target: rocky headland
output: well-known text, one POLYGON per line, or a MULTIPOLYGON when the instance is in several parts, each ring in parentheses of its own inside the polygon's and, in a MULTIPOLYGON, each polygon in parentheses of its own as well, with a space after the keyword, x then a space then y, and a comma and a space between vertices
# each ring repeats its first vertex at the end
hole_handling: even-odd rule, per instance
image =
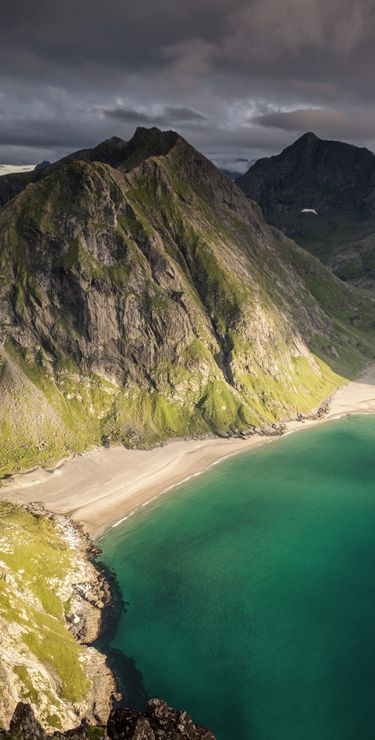
POLYGON ((66 730, 74 727, 83 718, 93 722, 106 722, 111 709, 111 698, 116 689, 113 676, 104 656, 91 645, 99 635, 102 611, 110 596, 109 585, 92 560, 96 550, 79 526, 64 516, 51 515, 38 505, 22 508, 3 501, 1 505, 0 612, 1 646, 0 663, 0 725, 8 727, 17 703, 26 700, 30 703, 37 718, 48 729, 66 730))
POLYGON ((188 740, 215 740, 211 732, 195 724, 186 712, 173 709, 160 699, 150 699, 142 712, 124 707, 126 700, 118 691, 115 679, 105 656, 95 647, 103 624, 103 614, 113 606, 111 585, 103 570, 96 565, 95 559, 100 552, 78 524, 65 516, 52 514, 35 502, 22 507, 2 500, 0 532, 2 555, 0 562, 0 619, 1 641, 0 666, 0 738, 16 740, 42 740, 64 738, 91 740, 95 738, 146 740, 181 738, 188 740))
POLYGON ((36 718, 30 705, 23 703, 19 703, 16 708, 10 724, 9 730, 0 731, 0 738, 4 740, 58 740, 62 738, 69 738, 73 740, 93 740, 93 738, 102 738, 112 740, 178 740, 215 740, 215 736, 207 729, 195 724, 191 718, 186 712, 173 709, 160 699, 151 699, 144 712, 138 712, 128 709, 113 709, 107 723, 103 725, 92 726, 85 719, 77 728, 64 732, 57 732, 48 736, 36 718))

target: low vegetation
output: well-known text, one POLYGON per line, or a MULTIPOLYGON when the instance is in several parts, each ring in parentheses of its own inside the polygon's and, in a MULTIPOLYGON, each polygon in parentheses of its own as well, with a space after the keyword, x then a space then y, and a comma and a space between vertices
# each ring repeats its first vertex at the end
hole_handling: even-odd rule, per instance
POLYGON ((83 702, 91 684, 86 676, 84 652, 67 627, 64 606, 66 584, 69 574, 74 573, 74 554, 57 528, 53 520, 45 516, 37 515, 15 505, 2 501, 0 507, 0 622, 2 645, 0 660, 0 673, 7 675, 6 688, 0 700, 0 717, 3 721, 8 712, 8 704, 12 702, 12 691, 16 690, 18 696, 31 703, 44 724, 56 727, 61 726, 61 716, 66 721, 66 714, 73 714, 73 706, 83 702))

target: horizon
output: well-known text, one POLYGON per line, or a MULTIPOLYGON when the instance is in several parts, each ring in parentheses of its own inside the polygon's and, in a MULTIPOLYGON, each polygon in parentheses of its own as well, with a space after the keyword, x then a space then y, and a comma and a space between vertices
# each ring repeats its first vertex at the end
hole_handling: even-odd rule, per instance
MULTIPOLYGON (((314 131, 306 131, 299 136, 294 138, 279 151, 273 151, 264 156, 267 158, 278 155, 301 139, 308 135, 312 135, 320 141, 335 142, 354 146, 349 142, 341 139, 331 138, 326 139, 317 135, 314 131)), ((25 172, 32 170, 42 162, 13 164, 13 163, 0 163, 0 177, 4 175, 25 172)), ((216 162, 203 151, 201 153, 213 162, 219 169, 239 175, 243 174, 249 170, 261 157, 257 159, 242 161, 242 167, 230 167, 222 166, 216 162)), ((65 156, 85 148, 94 148, 107 141, 114 139, 120 139, 123 141, 130 141, 138 128, 142 128, 146 130, 159 127, 147 126, 142 126, 135 129, 129 139, 125 139, 115 134, 99 141, 91 147, 82 147, 78 150, 70 150, 65 156)), ((172 131, 188 141, 190 143, 188 139, 176 129, 164 129, 157 129, 163 132, 172 131)), ((366 149, 373 155, 374 151, 368 147, 357 147, 366 149)), ((61 157, 50 162, 52 164, 58 161, 61 157)))
POLYGON ((24 0, 5 0, 0 31, 0 97, 0 163, 13 165, 59 159, 70 151, 92 146, 114 133, 127 140, 134 125, 156 125, 175 129, 221 168, 243 167, 243 160, 253 160, 278 152, 306 130, 314 130, 321 138, 341 140, 373 150, 375 137, 372 71, 375 59, 375 8, 365 0, 335 0, 327 5, 318 0, 288 0, 287 4, 268 0, 208 0, 204 5, 194 0, 186 6, 172 6, 165 0, 157 0, 151 5, 141 0, 117 1, 83 0, 78 5, 70 0, 60 7, 37 0, 31 5, 24 0))

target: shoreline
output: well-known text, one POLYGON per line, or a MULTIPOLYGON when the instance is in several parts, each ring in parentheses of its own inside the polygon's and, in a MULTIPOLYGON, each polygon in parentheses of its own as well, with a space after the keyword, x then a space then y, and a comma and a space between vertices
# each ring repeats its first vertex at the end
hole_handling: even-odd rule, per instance
POLYGON ((53 469, 37 468, 27 472, 14 475, 5 485, 1 492, 0 497, 21 504, 39 503, 52 513, 63 514, 80 523, 92 539, 98 540, 105 532, 121 523, 157 498, 222 461, 235 455, 272 442, 297 431, 350 415, 375 414, 375 363, 367 367, 358 379, 339 388, 332 396, 326 413, 286 422, 282 433, 266 435, 258 433, 242 438, 219 438, 180 440, 170 440, 164 445, 148 450, 137 450, 121 447, 99 448, 59 461, 53 469))
POLYGON ((2 641, 0 664, 2 687, 0 698, 1 727, 8 726, 19 703, 27 698, 38 721, 51 733, 58 727, 62 732, 74 729, 84 719, 91 723, 106 724, 114 700, 117 696, 117 684, 107 656, 95 647, 102 630, 102 614, 112 599, 112 591, 103 569, 94 562, 99 551, 79 524, 64 516, 52 514, 42 506, 30 504, 23 507, 23 514, 11 503, 3 506, 4 526, 2 549, 5 560, 1 561, 2 599, 3 607, 0 622, 2 641), (38 645, 40 640, 48 642, 48 655, 38 645), (28 554, 25 562, 23 556, 25 546, 28 554), (40 552, 43 552, 44 562, 40 564, 40 552))

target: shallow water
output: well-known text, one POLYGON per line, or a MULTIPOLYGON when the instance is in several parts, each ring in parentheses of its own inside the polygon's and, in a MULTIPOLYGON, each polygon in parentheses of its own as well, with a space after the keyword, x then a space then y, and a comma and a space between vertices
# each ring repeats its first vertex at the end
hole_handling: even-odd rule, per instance
MULTIPOLYGON (((170 704, 190 711, 194 720, 210 727, 221 740, 373 740, 375 730, 375 416, 358 416, 330 423, 286 437, 274 443, 229 459, 156 501, 107 534, 101 542, 104 562, 114 570, 128 605, 112 644, 134 660, 149 695, 164 697, 170 704)), ((140 687, 135 673, 129 672, 129 697, 140 687)))

